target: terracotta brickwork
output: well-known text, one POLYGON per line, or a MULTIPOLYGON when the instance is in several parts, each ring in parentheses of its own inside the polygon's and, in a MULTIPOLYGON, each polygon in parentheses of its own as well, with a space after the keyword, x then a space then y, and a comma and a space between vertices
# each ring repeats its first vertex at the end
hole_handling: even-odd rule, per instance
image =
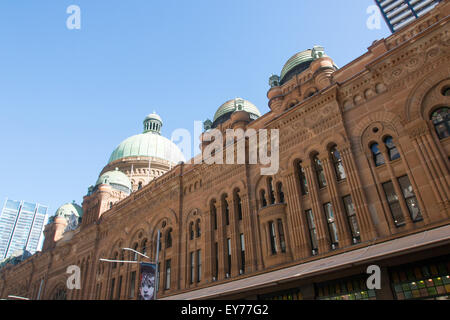
POLYGON ((450 45, 449 22, 450 2, 444 1, 433 10, 409 26, 388 38, 375 42, 364 55, 336 71, 331 58, 323 57, 312 62, 309 68, 280 86, 273 86, 268 93, 270 112, 251 122, 244 112, 238 112, 217 127, 224 132, 227 128, 280 129, 280 170, 273 176, 260 176, 261 166, 252 164, 234 165, 180 164, 170 170, 163 164, 150 183, 144 162, 131 159, 129 163, 111 164, 105 171, 118 167, 130 176, 130 167, 145 170, 134 176, 149 184, 128 196, 105 185, 84 198, 82 226, 74 231, 60 234, 65 225, 59 220, 46 228, 46 242, 44 250, 19 265, 0 270, 0 298, 10 294, 32 298, 53 299, 66 295, 68 299, 136 299, 138 286, 131 287, 132 272, 140 273, 136 264, 114 264, 99 262, 100 258, 134 260, 134 254, 121 248, 135 248, 155 259, 157 230, 161 230, 160 273, 159 298, 226 282, 367 246, 374 241, 396 238, 450 223, 450 177, 449 170, 450 138, 439 137, 431 118, 436 109, 450 106, 450 98, 446 93, 450 85, 450 45), (66 290, 66 268, 71 265, 81 266, 81 290, 66 290), (169 260, 171 277, 168 284, 166 271, 169 260), (201 268, 196 257, 199 251, 201 256, 201 268), (112 278, 116 286, 111 293, 112 278))

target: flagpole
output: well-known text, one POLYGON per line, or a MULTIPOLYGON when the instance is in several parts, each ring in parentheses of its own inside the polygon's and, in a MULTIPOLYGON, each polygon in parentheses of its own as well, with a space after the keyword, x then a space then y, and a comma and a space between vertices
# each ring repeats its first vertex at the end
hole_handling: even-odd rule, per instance
POLYGON ((157 236, 157 240, 156 259, 156 276, 155 274, 156 281, 155 292, 154 296, 154 300, 157 300, 157 294, 159 287, 159 257, 160 239, 160 231, 158 228, 157 236))

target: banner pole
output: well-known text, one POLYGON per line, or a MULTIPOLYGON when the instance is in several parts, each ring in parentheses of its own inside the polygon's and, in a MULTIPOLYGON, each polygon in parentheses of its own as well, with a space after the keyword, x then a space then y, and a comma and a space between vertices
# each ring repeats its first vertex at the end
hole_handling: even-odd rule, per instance
POLYGON ((158 293, 160 279, 159 278, 159 258, 160 240, 160 231, 158 228, 157 236, 157 240, 156 257, 156 284, 155 289, 154 300, 157 300, 157 291, 158 293))

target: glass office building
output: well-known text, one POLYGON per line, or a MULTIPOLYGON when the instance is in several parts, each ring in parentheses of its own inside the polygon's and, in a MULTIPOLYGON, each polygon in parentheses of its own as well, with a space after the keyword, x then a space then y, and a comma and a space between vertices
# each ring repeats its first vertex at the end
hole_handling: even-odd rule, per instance
POLYGON ((380 9, 382 14, 390 29, 393 33, 395 32, 412 21, 418 18, 436 6, 442 0, 374 0, 380 9))
POLYGON ((39 204, 22 201, 17 201, 6 199, 0 215, 0 260, 8 257, 16 252, 25 250, 33 254, 42 248, 43 238, 43 231, 48 218, 47 213, 48 207, 39 204))

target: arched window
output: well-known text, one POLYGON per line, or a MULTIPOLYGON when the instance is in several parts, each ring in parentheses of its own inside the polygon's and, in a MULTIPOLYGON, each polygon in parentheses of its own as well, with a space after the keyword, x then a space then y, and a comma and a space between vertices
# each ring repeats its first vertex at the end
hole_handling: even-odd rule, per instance
POLYGON ((141 249, 142 247, 141 252, 142 254, 146 255, 147 249, 147 239, 144 239, 142 242, 141 249))
MULTIPOLYGON (((133 260, 136 261, 138 260, 138 255, 135 251, 133 254, 133 260)), ((138 251, 138 243, 135 243, 133 247, 134 250, 137 251, 138 251)))
POLYGON ((242 202, 239 193, 239 191, 236 191, 235 194, 235 201, 237 214, 237 218, 239 221, 242 220, 242 202))
POLYGON ((283 187, 281 182, 278 182, 277 185, 277 191, 279 199, 280 204, 285 202, 284 192, 283 191, 283 187))
POLYGON ((229 215, 229 207, 226 194, 224 195, 222 199, 223 203, 223 208, 225 216, 225 221, 227 226, 228 226, 230 222, 229 215))
POLYGON ((200 220, 199 218, 196 222, 196 236, 197 238, 201 237, 201 229, 200 220))
POLYGON ((142 189, 142 182, 139 182, 138 186, 138 190, 142 189))
POLYGON ((307 195, 308 193, 308 185, 307 183, 305 171, 303 167, 302 166, 302 162, 300 161, 298 161, 297 166, 297 173, 300 185, 300 190, 302 195, 307 195))
POLYGON ((377 143, 373 143, 370 148, 371 148, 372 155, 373 159, 374 162, 377 167, 385 164, 385 160, 384 157, 379 148, 379 146, 377 143))
POLYGON ((260 192, 260 196, 261 206, 263 208, 267 206, 267 202, 266 198, 265 191, 263 188, 260 192))
POLYGON ((172 246, 172 229, 169 229, 166 236, 166 248, 171 248, 172 246))
POLYGON ((389 156, 389 160, 392 161, 400 158, 400 154, 398 151, 398 150, 393 141, 393 138, 389 136, 390 137, 386 137, 384 140, 387 150, 389 156))
POLYGON ((192 221, 189 226, 189 230, 190 240, 193 240, 194 238, 194 224, 192 221))
POLYGON ((337 180, 340 181, 346 179, 346 175, 342 160, 340 153, 337 148, 337 146, 333 146, 330 151, 334 167, 337 180))
POLYGON ((62 288, 57 289, 52 298, 52 300, 60 301, 63 300, 67 300, 67 294, 65 288, 62 287, 62 288))
MULTIPOLYGON (((113 256, 113 259, 111 260, 118 260, 118 252, 115 252, 113 256)), ((112 265, 112 269, 115 269, 117 267, 117 263, 115 262, 113 262, 112 265)))
POLYGON ((214 230, 217 230, 217 210, 215 204, 215 200, 212 200, 211 203, 211 210, 210 208, 213 221, 214 226, 214 230))
POLYGON ((327 186, 327 182, 326 181, 322 163, 319 159, 317 155, 315 155, 313 159, 314 165, 314 167, 318 183, 319 187, 319 188, 323 188, 327 186))
POLYGON ((273 180, 272 178, 268 178, 268 182, 269 198, 270 204, 274 204, 275 202, 275 198, 273 184, 273 180))
POLYGON ((450 136, 450 120, 449 109, 448 107, 444 107, 438 109, 432 113, 431 118, 437 134, 440 140, 444 139, 450 136))

